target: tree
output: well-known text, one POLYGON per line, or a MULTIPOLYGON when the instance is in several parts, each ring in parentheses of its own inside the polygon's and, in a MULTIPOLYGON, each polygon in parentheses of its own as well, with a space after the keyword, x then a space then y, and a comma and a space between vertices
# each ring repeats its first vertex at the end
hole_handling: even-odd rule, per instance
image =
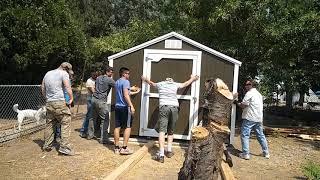
POLYGON ((273 77, 267 79, 270 83, 277 84, 284 83, 284 87, 287 92, 287 105, 291 107, 291 94, 295 91, 299 91, 301 95, 305 93, 314 85, 319 84, 319 71, 315 69, 319 68, 319 57, 315 56, 319 50, 320 40, 320 23, 319 4, 315 1, 311 0, 309 1, 285 2, 272 3, 268 4, 269 13, 267 21, 270 25, 265 28, 264 34, 268 35, 268 41, 264 44, 267 44, 269 48, 265 55, 265 60, 260 69, 263 75, 273 77))
POLYGON ((86 40, 83 32, 78 28, 78 24, 74 20, 67 5, 64 0, 54 1, 49 0, 44 2, 27 0, 19 1, 15 1, 7 0, 0 3, 1 8, 0 19, 0 38, 3 43, 0 47, 0 59, 1 63, 0 68, 1 84, 12 83, 24 84, 35 83, 40 83, 44 74, 48 69, 55 68, 63 61, 68 61, 75 65, 75 70, 78 70, 80 62, 84 62, 87 55, 86 44, 86 40))

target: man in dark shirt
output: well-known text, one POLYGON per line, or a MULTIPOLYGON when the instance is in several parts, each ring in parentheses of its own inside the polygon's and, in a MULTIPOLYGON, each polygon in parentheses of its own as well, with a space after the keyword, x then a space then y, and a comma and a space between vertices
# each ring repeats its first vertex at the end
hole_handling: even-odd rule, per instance
POLYGON ((89 122, 88 135, 87 139, 92 139, 95 135, 95 137, 99 137, 100 135, 100 141, 98 141, 102 144, 105 144, 109 142, 108 138, 108 134, 107 132, 109 124, 109 114, 107 102, 107 98, 109 93, 111 89, 115 85, 115 81, 112 79, 113 69, 112 67, 107 67, 104 72, 105 74, 98 77, 97 78, 95 82, 95 92, 93 93, 92 104, 93 112, 92 117, 89 122))

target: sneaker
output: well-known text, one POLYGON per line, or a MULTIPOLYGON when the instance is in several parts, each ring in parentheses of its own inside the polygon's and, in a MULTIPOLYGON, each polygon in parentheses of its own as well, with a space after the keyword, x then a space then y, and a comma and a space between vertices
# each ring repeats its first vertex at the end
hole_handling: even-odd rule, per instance
POLYGON ((250 159, 250 155, 248 154, 241 153, 240 152, 239 157, 243 159, 248 160, 250 159))
POLYGON ((165 154, 165 156, 168 158, 172 158, 170 157, 174 156, 174 152, 170 151, 166 151, 165 154))
POLYGON ((119 148, 115 148, 114 151, 115 154, 120 154, 120 150, 122 149, 119 148))
POLYGON ((157 161, 161 163, 164 163, 164 156, 160 156, 160 155, 158 152, 156 155, 152 157, 152 159, 157 161))
POLYGON ((268 153, 264 153, 261 155, 267 159, 270 159, 270 154, 268 153))
POLYGON ((87 135, 86 134, 81 132, 79 135, 81 138, 87 138, 87 135))
POLYGON ((87 141, 88 140, 91 140, 95 137, 91 136, 86 136, 87 141))
POLYGON ((120 154, 123 155, 128 155, 133 154, 133 150, 131 150, 127 147, 126 149, 122 148, 120 150, 120 154))
POLYGON ((66 155, 72 156, 75 155, 74 151, 69 148, 65 147, 60 147, 58 151, 58 152, 63 154, 66 155))

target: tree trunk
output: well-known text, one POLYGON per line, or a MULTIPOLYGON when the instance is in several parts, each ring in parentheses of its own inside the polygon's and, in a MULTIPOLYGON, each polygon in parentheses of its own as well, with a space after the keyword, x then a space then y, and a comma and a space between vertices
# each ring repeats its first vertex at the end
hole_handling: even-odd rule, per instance
POLYGON ((293 104, 292 105, 293 92, 288 90, 286 93, 286 105, 288 108, 292 108, 293 104))
POLYGON ((304 100, 304 96, 305 92, 303 91, 299 91, 300 96, 299 97, 298 105, 302 107, 303 107, 304 100))
POLYGON ((230 131, 228 127, 230 118, 231 109, 231 105, 233 98, 232 94, 222 80, 218 79, 206 81, 206 90, 207 94, 205 96, 207 110, 204 110, 203 120, 203 127, 196 127, 192 129, 192 139, 191 139, 183 166, 180 170, 178 179, 182 180, 189 179, 205 179, 203 180, 211 179, 213 180, 218 179, 220 173, 222 156, 223 156, 223 145, 227 140, 230 131))

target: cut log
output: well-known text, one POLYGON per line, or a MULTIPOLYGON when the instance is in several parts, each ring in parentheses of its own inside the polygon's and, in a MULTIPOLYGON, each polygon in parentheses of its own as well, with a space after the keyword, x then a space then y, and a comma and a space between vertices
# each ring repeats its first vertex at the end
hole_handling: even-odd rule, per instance
POLYGON ((205 108, 202 121, 204 126, 200 127, 196 127, 192 129, 192 139, 191 139, 183 166, 180 170, 178 179, 183 180, 190 179, 209 180, 213 180, 217 179, 221 173, 221 164, 224 148, 223 144, 227 141, 230 131, 228 127, 231 113, 231 105, 233 98, 232 94, 222 80, 218 79, 211 79, 206 81, 206 88, 205 101, 207 105, 205 108))

